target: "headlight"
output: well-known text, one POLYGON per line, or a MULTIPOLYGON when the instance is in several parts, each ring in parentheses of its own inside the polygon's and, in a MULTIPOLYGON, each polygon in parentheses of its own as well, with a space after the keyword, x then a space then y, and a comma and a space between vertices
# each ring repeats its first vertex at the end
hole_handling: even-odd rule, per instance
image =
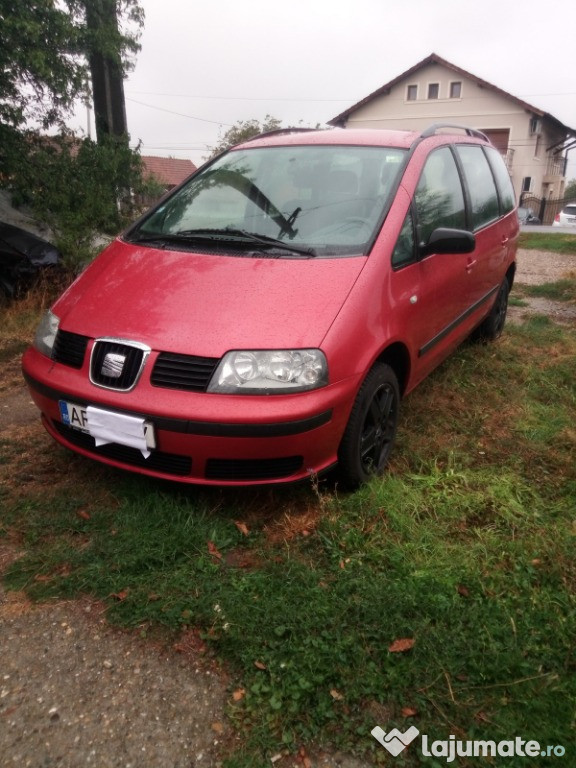
POLYGON ((208 391, 215 393, 279 394, 316 389, 328 383, 327 363, 324 354, 319 349, 304 349, 298 350, 248 351, 229 351, 221 360, 211 380, 208 391))
POLYGON ((46 356, 51 357, 54 342, 59 325, 59 318, 48 310, 43 317, 37 329, 33 343, 36 349, 46 356))

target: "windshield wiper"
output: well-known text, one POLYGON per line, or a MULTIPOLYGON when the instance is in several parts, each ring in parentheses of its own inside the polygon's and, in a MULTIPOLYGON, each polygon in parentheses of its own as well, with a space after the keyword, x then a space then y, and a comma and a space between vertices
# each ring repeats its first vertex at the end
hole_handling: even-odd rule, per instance
POLYGON ((316 257, 315 249, 304 247, 300 247, 272 237, 255 233, 239 228, 226 227, 221 229, 215 228, 204 228, 185 230, 174 233, 162 233, 147 234, 143 232, 136 235, 135 242, 151 242, 155 243, 211 241, 224 242, 230 242, 263 248, 277 249, 310 257, 316 257))

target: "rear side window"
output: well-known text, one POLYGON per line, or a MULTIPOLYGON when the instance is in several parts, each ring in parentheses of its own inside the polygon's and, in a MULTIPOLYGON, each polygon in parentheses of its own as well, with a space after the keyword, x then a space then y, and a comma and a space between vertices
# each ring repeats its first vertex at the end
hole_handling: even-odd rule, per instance
POLYGON ((485 155, 481 146, 456 145, 455 149, 461 160, 471 205, 471 222, 473 230, 477 230, 498 218, 499 214, 499 203, 495 180, 485 155))
POLYGON ((501 154, 495 149, 491 147, 485 147, 484 150, 487 155, 495 178, 500 200, 500 214, 503 215, 512 211, 515 206, 515 198, 513 186, 507 169, 501 154))
POLYGON ((415 201, 420 242, 426 243, 434 230, 439 227, 466 229, 466 222, 464 196, 456 164, 453 155, 448 147, 444 147, 432 152, 426 161, 415 194, 415 201))

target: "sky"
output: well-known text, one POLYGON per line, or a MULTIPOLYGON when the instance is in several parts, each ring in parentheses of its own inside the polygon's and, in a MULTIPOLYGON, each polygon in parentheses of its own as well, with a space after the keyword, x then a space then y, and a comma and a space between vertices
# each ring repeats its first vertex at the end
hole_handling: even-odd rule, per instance
MULTIPOLYGON (((128 127, 133 146, 140 141, 141 154, 189 158, 199 166, 229 126, 240 120, 276 118, 284 125, 321 125, 434 52, 448 61, 550 114, 576 130, 576 67, 574 63, 574 0, 557 0, 549 6, 530 0, 297 0, 288 3, 271 0, 139 0, 145 12, 145 23, 135 67, 125 82, 128 127)), ((73 126, 88 132, 87 110, 79 108, 73 126)), ((569 176, 576 176, 576 148, 571 156, 569 176)))

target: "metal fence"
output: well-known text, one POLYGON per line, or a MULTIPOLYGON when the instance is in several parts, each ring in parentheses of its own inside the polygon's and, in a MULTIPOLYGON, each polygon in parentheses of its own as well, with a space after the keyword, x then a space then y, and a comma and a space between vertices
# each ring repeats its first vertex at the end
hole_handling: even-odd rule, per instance
POLYGON ((560 199, 540 198, 530 193, 522 193, 519 205, 531 209, 533 214, 539 218, 542 224, 550 225, 553 223, 556 216, 567 204, 576 203, 576 198, 564 198, 560 199))

